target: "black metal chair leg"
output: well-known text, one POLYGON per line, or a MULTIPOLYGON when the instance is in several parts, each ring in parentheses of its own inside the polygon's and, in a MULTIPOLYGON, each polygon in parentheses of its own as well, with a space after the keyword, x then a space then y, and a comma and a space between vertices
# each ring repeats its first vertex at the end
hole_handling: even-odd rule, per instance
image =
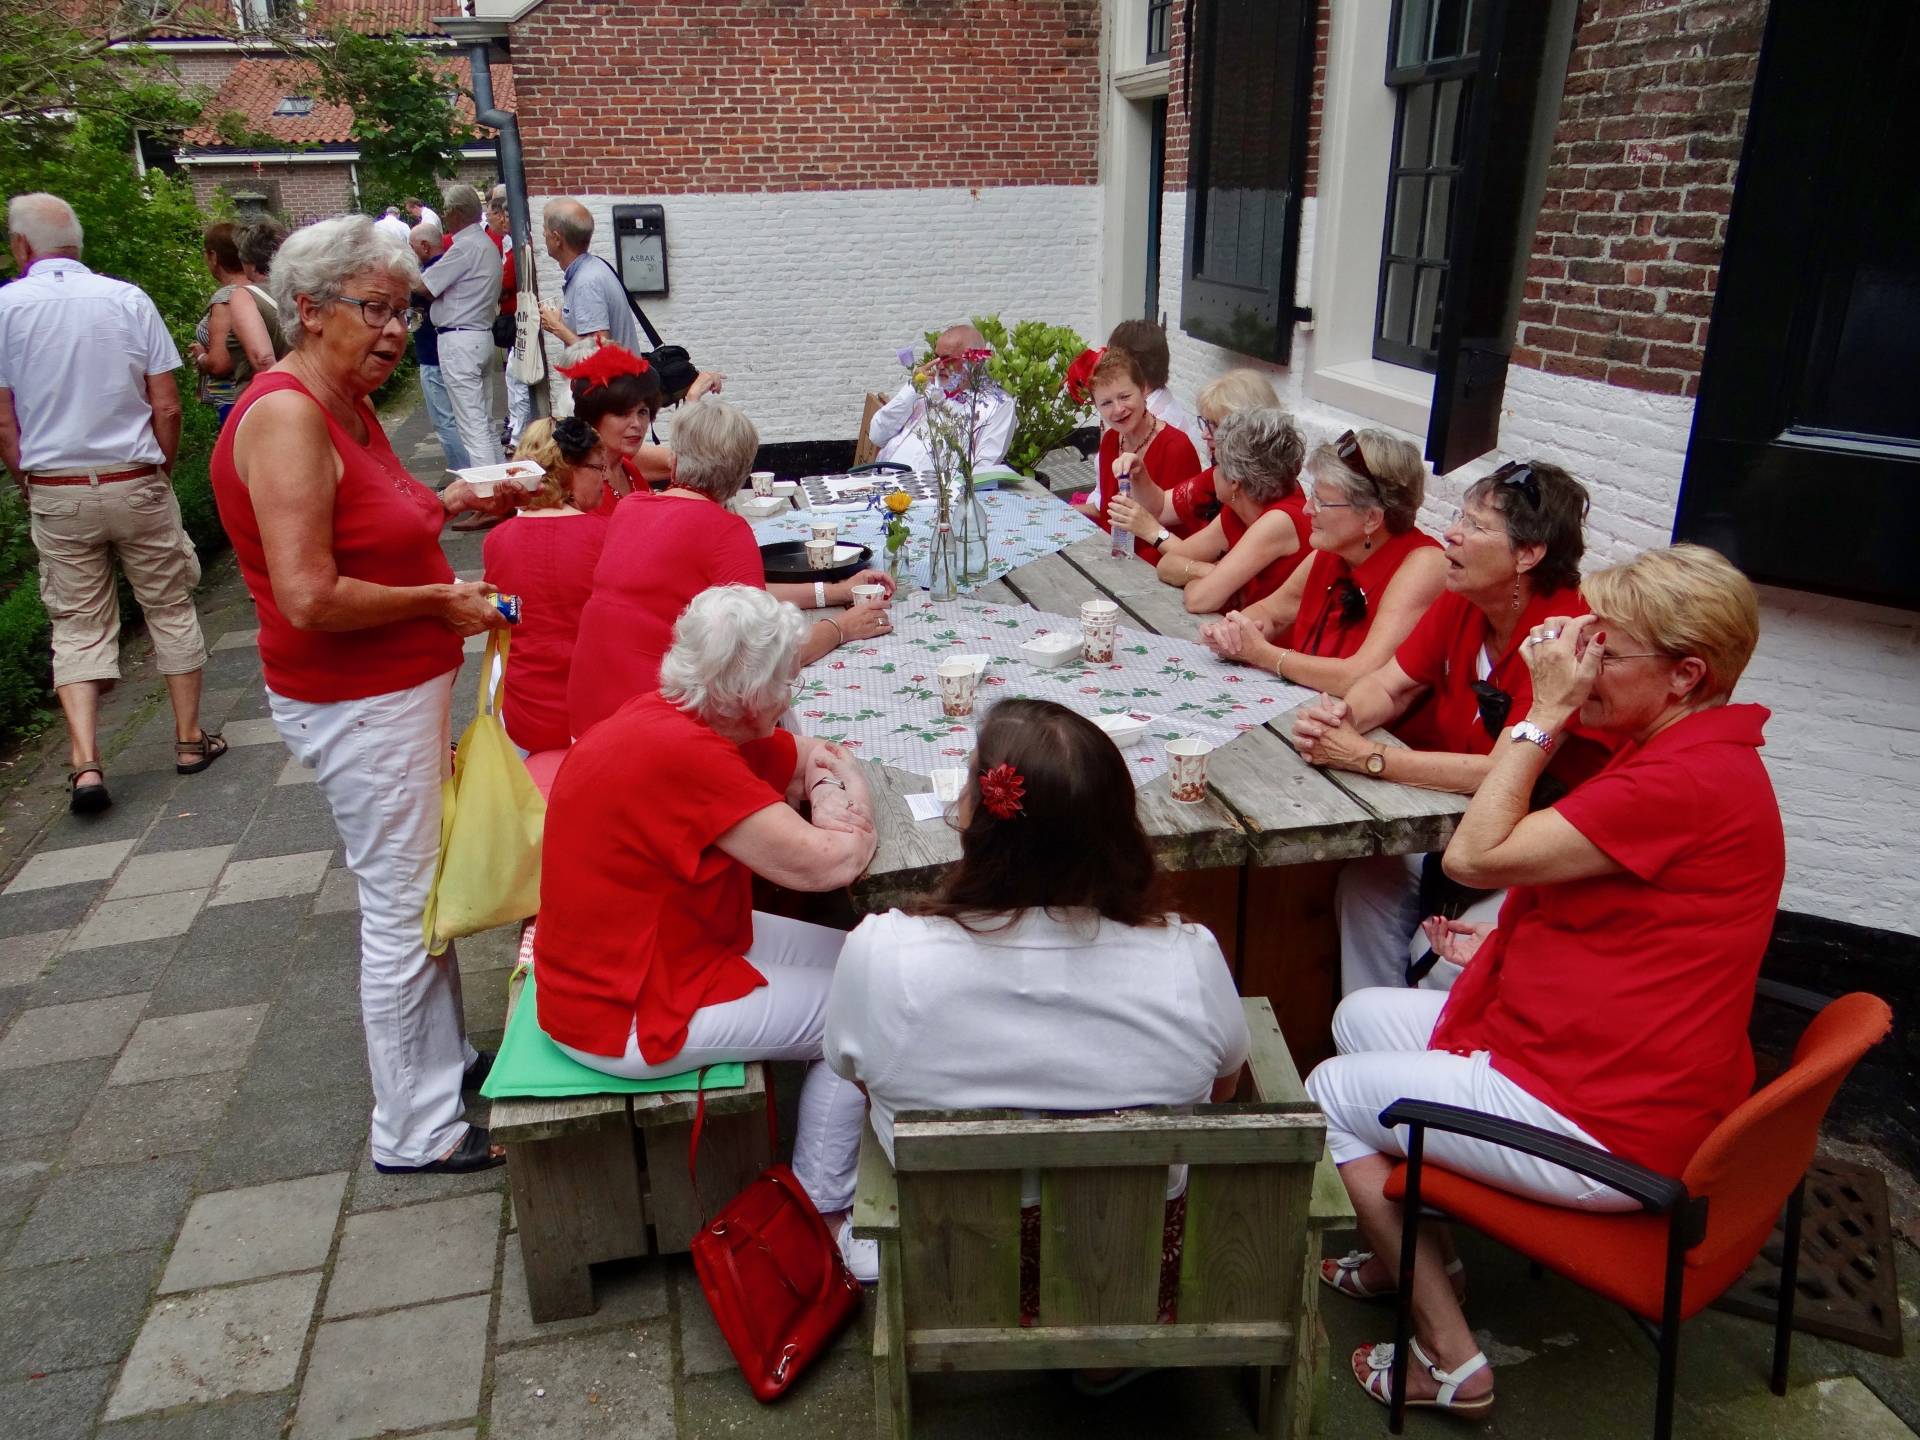
POLYGON ((1800 1246, 1804 1190, 1804 1177, 1790 1195, 1786 1206, 1779 1294, 1777 1308, 1771 1381, 1771 1389, 1776 1396, 1786 1395, 1796 1293, 1798 1253, 1800 1246))
POLYGON ((1662 1318, 1659 1336, 1655 1427, 1654 1440, 1671 1440, 1676 1386, 1681 1304, 1684 1278, 1684 1257, 1689 1238, 1688 1231, 1689 1207, 1684 1204, 1673 1207, 1670 1217, 1662 1318))
POLYGON ((1399 1291, 1397 1296, 1393 1363, 1390 1372, 1390 1434, 1401 1435, 1404 1426, 1411 1345, 1411 1313, 1420 1219, 1420 1188, 1424 1134, 1424 1127, 1416 1124, 1409 1127, 1409 1136, 1399 1271, 1399 1291))

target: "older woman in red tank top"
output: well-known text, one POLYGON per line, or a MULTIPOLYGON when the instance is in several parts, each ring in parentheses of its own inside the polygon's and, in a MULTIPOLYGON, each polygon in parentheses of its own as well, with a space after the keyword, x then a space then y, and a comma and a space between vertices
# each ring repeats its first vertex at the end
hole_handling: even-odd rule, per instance
POLYGON ((216 500, 260 620, 259 647, 272 719, 296 759, 316 772, 358 884, 361 913, 361 1004, 373 1086, 372 1155, 378 1169, 392 1173, 466 1171, 499 1163, 504 1153, 462 1118, 462 1081, 482 1059, 465 1041, 456 958, 426 953, 421 925, 439 849, 442 781, 450 759, 450 692, 465 637, 506 623, 482 584, 458 582, 438 541, 447 516, 469 509, 508 513, 507 497, 481 503, 463 481, 436 494, 411 477, 383 433, 366 397, 391 375, 419 318, 408 306, 419 271, 410 250, 359 216, 322 221, 294 233, 276 255, 271 284, 294 347, 285 360, 255 379, 222 432, 210 468, 216 500))

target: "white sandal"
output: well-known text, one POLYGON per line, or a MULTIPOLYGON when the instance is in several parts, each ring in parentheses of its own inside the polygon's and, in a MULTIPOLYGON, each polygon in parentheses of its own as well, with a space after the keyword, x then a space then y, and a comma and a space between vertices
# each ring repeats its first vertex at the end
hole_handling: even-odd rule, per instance
MULTIPOLYGON (((1459 1386, 1490 1366, 1485 1354, 1479 1351, 1452 1371, 1441 1370, 1414 1339, 1411 1343, 1409 1365, 1420 1365, 1440 1384, 1437 1395, 1431 1399, 1407 1398, 1407 1408, 1435 1408, 1470 1418, 1482 1416, 1491 1410, 1494 1400, 1492 1392, 1471 1400, 1456 1400, 1459 1386)), ((1367 1394, 1384 1405, 1392 1406, 1391 1369, 1396 1348, 1390 1343, 1380 1343, 1354 1351, 1353 1362, 1364 1361, 1367 1370, 1363 1378, 1356 1367, 1355 1379, 1367 1394)))
MULTIPOLYGON (((1355 1250, 1343 1257, 1321 1261, 1320 1274, 1321 1282, 1343 1295, 1362 1300, 1367 1300, 1398 1295, 1398 1285, 1376 1290, 1366 1287, 1359 1278, 1360 1272, 1374 1257, 1374 1253, 1355 1250)), ((1464 1262, 1457 1256, 1445 1265, 1443 1274, 1455 1282, 1453 1286, 1457 1300, 1465 1301, 1464 1262)))

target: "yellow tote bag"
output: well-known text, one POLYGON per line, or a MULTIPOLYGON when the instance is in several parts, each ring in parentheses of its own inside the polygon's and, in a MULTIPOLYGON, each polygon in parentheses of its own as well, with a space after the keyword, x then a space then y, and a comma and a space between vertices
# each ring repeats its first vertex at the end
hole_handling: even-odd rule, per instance
POLYGON ((542 841, 546 805, 499 719, 496 655, 503 673, 509 650, 508 631, 494 629, 482 661, 478 712, 460 740, 451 777, 444 782, 440 859, 423 921, 428 952, 441 954, 450 940, 524 919, 538 911, 542 841))

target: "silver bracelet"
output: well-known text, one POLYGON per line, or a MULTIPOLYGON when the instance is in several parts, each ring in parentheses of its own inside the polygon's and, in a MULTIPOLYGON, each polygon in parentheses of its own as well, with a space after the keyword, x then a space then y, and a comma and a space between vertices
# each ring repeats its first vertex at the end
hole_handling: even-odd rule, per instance
POLYGON ((834 617, 822 616, 823 621, 833 626, 836 632, 836 645, 844 644, 846 639, 843 629, 834 617))
POLYGON ((809 793, 827 784, 832 784, 845 791, 848 787, 844 781, 836 776, 826 775, 815 781, 810 788, 809 793))
POLYGON ((825 582, 815 581, 813 585, 814 597, 814 609, 825 609, 827 604, 825 582))

